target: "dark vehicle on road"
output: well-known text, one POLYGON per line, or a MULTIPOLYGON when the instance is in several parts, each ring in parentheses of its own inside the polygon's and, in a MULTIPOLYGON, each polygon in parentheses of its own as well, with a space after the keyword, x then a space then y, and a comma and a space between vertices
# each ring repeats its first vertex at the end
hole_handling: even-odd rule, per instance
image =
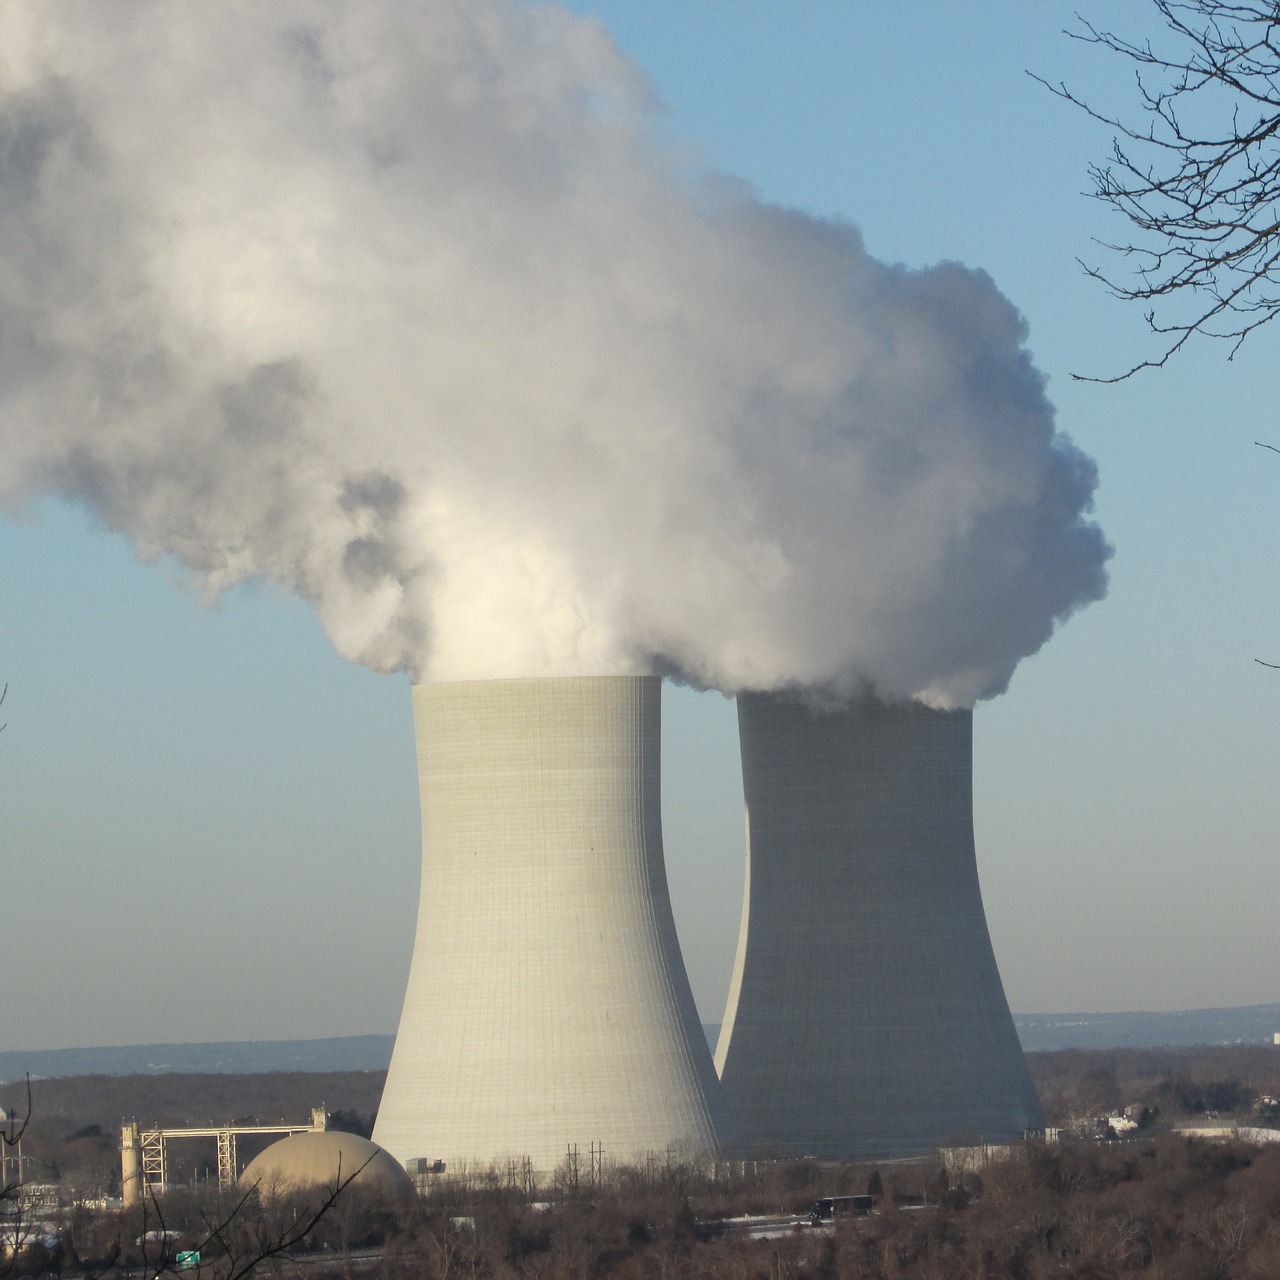
POLYGON ((810 1219, 814 1224, 842 1217, 859 1217, 866 1216, 872 1212, 874 1202, 872 1195, 857 1195, 822 1198, 815 1203, 810 1211, 810 1219))

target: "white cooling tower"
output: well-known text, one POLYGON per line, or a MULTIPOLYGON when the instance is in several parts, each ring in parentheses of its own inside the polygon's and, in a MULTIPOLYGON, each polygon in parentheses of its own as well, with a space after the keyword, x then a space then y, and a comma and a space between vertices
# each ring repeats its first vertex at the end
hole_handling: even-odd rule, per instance
POLYGON ((739 1141, 748 1154, 873 1159, 919 1154, 953 1138, 1003 1140, 1045 1123, 997 971, 979 889, 972 826, 972 714, 866 702, 852 709, 820 713, 787 696, 748 694, 737 699, 748 827, 748 877, 739 947, 716 1062, 739 1141))
POLYGON ((665 878, 660 821, 660 680, 646 676, 512 680, 416 686, 413 691, 423 826, 423 861, 418 929, 402 1017, 373 1138, 399 1159, 445 1159, 449 1168, 529 1157, 539 1172, 554 1170, 575 1143, 584 1167, 594 1144, 608 1161, 634 1161, 651 1153, 716 1151, 727 1117, 680 955, 665 878))

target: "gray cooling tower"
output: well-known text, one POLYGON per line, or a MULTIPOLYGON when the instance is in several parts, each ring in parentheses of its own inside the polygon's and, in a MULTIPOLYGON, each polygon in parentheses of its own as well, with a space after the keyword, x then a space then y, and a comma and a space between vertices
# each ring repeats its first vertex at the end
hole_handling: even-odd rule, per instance
POLYGON ((1045 1123, 1008 1008, 991 946, 977 877, 972 822, 972 715, 867 702, 846 711, 816 712, 788 696, 750 694, 737 700, 748 825, 748 877, 739 947, 716 1062, 740 1143, 749 1154, 878 1159, 922 1153, 949 1139, 1005 1139, 1045 1123))
POLYGON ((605 677, 513 680, 415 686, 413 691, 423 826, 423 865, 417 934, 404 1007, 373 1139, 399 1159, 444 1159, 450 1169, 528 1157, 539 1172, 552 1171, 575 1143, 585 1171, 592 1145, 603 1148, 606 1161, 635 1161, 653 1152, 713 1153, 728 1120, 680 955, 666 883, 660 824, 660 682, 657 678, 605 677))

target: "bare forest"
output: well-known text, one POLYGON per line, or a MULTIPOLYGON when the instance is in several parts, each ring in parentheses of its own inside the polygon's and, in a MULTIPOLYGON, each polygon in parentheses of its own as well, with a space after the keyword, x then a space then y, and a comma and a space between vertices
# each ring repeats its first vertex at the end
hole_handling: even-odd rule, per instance
MULTIPOLYGON (((450 1171, 426 1181, 421 1200, 392 1204, 351 1186, 284 1253, 261 1263, 266 1273, 398 1280, 475 1277, 941 1277, 1160 1276, 1168 1280, 1280 1276, 1280 1146, 1190 1137, 1173 1126, 1200 1123, 1276 1126, 1273 1101, 1280 1092, 1280 1050, 1266 1045, 1198 1049, 1063 1051, 1028 1056, 1051 1124, 1064 1128, 1061 1142, 1018 1145, 985 1162, 956 1151, 893 1166, 834 1166, 808 1162, 707 1163, 671 1155, 641 1168, 598 1167, 567 1159, 550 1184, 532 1188, 519 1167, 450 1171), (813 1222, 809 1213, 822 1197, 869 1194, 872 1213, 813 1222), (1117 1140, 1106 1122, 1118 1114, 1136 1117, 1136 1129, 1117 1140), (773 1225, 733 1220, 754 1215, 775 1217, 773 1225)), ((90 1198, 119 1191, 119 1123, 136 1118, 147 1125, 302 1122, 312 1106, 326 1105, 341 1128, 369 1132, 382 1083, 379 1072, 97 1077, 32 1082, 32 1117, 23 1141, 24 1181, 57 1189, 59 1231, 32 1242, 7 1266, 25 1275, 122 1276, 127 1268, 157 1269, 141 1240, 163 1218, 167 1266, 178 1251, 204 1242, 202 1276, 224 1280, 236 1259, 253 1258, 259 1241, 281 1239, 325 1199, 228 1195, 217 1190, 213 1150, 173 1148, 175 1190, 130 1215, 97 1210, 90 1198), (207 1241, 210 1222, 224 1224, 218 1242, 207 1241)), ((25 1084, 0 1088, 0 1106, 25 1106, 25 1084)))

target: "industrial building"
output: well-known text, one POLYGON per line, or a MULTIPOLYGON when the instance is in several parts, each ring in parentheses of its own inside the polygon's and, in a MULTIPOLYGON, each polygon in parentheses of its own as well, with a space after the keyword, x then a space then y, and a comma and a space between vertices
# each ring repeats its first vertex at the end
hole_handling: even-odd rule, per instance
POLYGON ((135 1121, 124 1124, 121 1131, 122 1204, 127 1208, 140 1204, 146 1199, 165 1194, 169 1190, 168 1145, 173 1140, 212 1139, 216 1141, 219 1191, 228 1192, 235 1184, 239 1169, 238 1142, 240 1138, 284 1137, 327 1133, 329 1121, 328 1112, 322 1107, 312 1109, 310 1123, 305 1125, 241 1125, 233 1124, 196 1127, 143 1128, 135 1121))
POLYGON ((581 1161, 638 1161, 651 1154, 717 1152, 728 1131, 727 1115, 681 959, 667 890, 660 823, 660 679, 652 677, 572 677, 417 685, 413 690, 423 829, 421 899, 411 971, 374 1139, 400 1161, 444 1161, 447 1168, 522 1160, 544 1175, 576 1151, 581 1161))
POLYGON ((313 1129, 286 1137, 265 1148, 246 1167, 239 1177, 239 1186, 246 1191, 252 1189, 265 1197, 298 1193, 317 1186, 331 1189, 348 1185, 377 1188, 385 1197, 410 1197, 414 1192, 414 1184, 406 1170, 386 1152, 369 1140, 351 1133, 313 1129))
POLYGON ((744 694, 737 699, 748 824, 748 870, 740 939, 715 1062, 743 1151, 760 1156, 879 1159, 918 1154, 957 1139, 1000 1141, 1045 1124, 1008 1007, 990 941, 978 881, 972 823, 972 714, 862 701, 853 707, 824 710, 785 694, 744 694))

